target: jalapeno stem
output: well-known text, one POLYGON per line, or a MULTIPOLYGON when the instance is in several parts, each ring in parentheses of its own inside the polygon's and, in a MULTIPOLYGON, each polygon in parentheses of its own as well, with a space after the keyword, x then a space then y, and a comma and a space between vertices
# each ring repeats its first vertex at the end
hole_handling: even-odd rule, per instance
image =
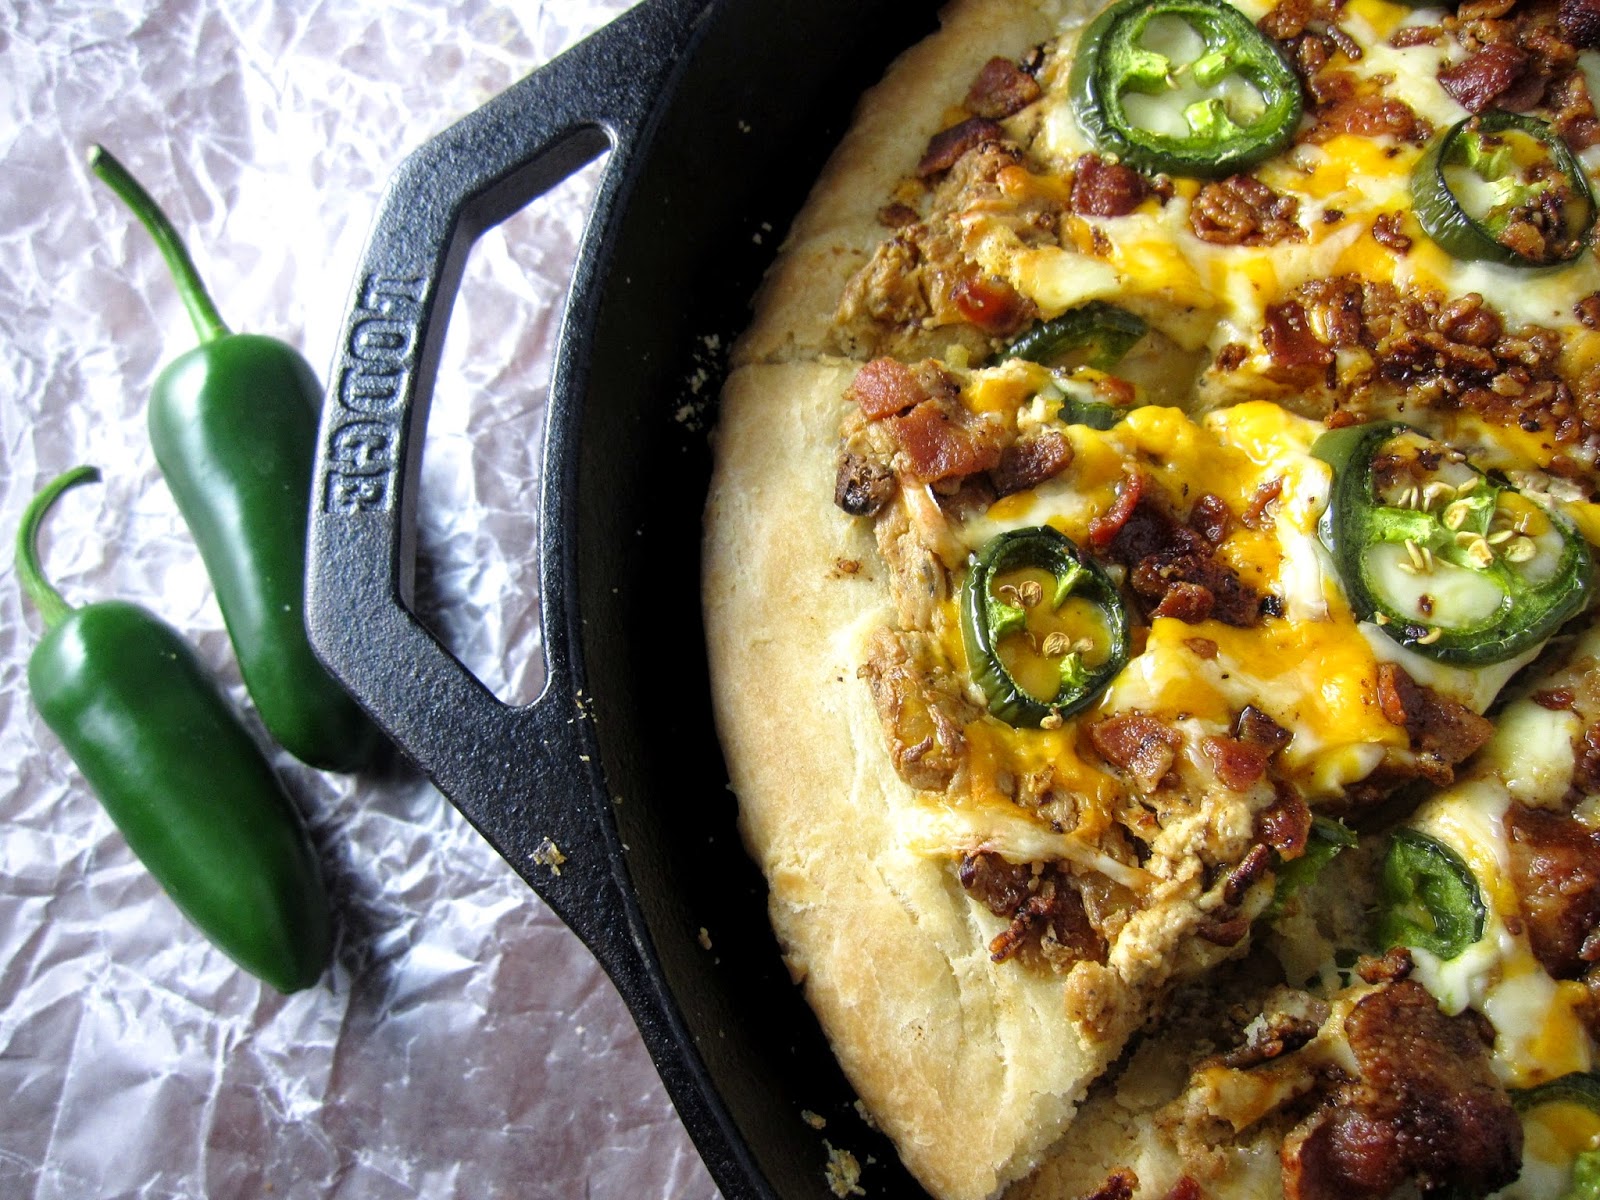
POLYGON ((39 563, 38 536, 44 518, 61 494, 78 485, 101 480, 101 475, 97 467, 79 466, 59 475, 34 497, 25 510, 18 530, 15 560, 19 583, 24 593, 39 613, 48 631, 61 623, 73 610, 46 577, 39 563))
POLYGON ((87 164, 92 172, 108 185, 149 231, 172 275, 200 342, 204 344, 228 335, 229 331, 207 290, 182 239, 159 205, 114 155, 99 145, 92 145, 87 154, 87 164))

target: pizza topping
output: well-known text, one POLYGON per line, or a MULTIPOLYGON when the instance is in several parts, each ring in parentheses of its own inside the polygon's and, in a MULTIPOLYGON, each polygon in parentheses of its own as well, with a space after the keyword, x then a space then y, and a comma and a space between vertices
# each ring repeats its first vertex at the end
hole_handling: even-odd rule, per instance
POLYGON ((1513 804, 1505 817, 1510 844, 1510 864, 1533 952, 1550 976, 1561 979, 1581 977, 1600 957, 1600 846, 1600 834, 1570 816, 1556 812, 1513 804))
POLYGON ((1046 429, 1035 436, 1021 439, 1006 447, 997 466, 989 472, 996 496, 1001 497, 1030 489, 1055 476, 1071 464, 1074 452, 1070 441, 1060 432, 1046 429))
POLYGON ((1089 737, 1097 752, 1109 762, 1130 774, 1141 792, 1153 792, 1159 787, 1174 765, 1183 744, 1182 733, 1150 715, 1134 712, 1113 716, 1089 726, 1089 737))
POLYGON ((1392 835, 1380 876, 1380 907, 1375 936, 1383 947, 1403 946, 1426 951, 1445 961, 1457 957, 1483 936, 1487 908, 1475 877, 1456 852, 1433 837, 1410 828, 1401 828, 1392 835))
POLYGON ((993 120, 975 115, 932 136, 915 172, 919 178, 926 178, 949 170, 970 150, 986 143, 1001 141, 1004 136, 1004 129, 993 120))
POLYGON ((1256 178, 1241 174, 1204 185, 1190 206, 1190 225, 1197 237, 1211 244, 1262 246, 1287 241, 1304 241, 1307 234, 1297 221, 1298 201, 1277 192, 1256 178))
POLYGON ((1453 776, 1452 767, 1468 758, 1485 744, 1493 734, 1493 724, 1459 703, 1439 695, 1429 688, 1418 684, 1395 663, 1380 663, 1377 674, 1377 692, 1380 708, 1386 720, 1406 730, 1412 748, 1418 755, 1416 766, 1421 773, 1441 784, 1449 782, 1453 776))
POLYGON ((1272 155, 1291 140, 1303 108, 1298 79, 1275 45, 1232 6, 1217 0, 1120 0, 1105 10, 1083 33, 1068 81, 1077 120, 1093 144, 1142 171, 1219 178, 1272 155))
POLYGON ((1123 666, 1131 653, 1128 621, 1121 597, 1103 571, 1066 537, 1048 526, 1001 533, 973 558, 960 593, 960 621, 970 674, 987 697, 990 713, 1009 724, 1051 727, 1089 705, 1123 666))
POLYGON ((1042 93, 1038 81, 1011 60, 1001 56, 995 56, 987 61, 970 87, 965 100, 966 109, 979 117, 997 121, 1013 115, 1039 98, 1042 93))
POLYGON ((898 773, 910 786, 931 790, 944 790, 965 761, 966 745, 962 727, 975 716, 958 683, 937 668, 937 654, 927 635, 883 629, 874 634, 866 661, 859 672, 868 684, 898 773))
POLYGON ((1498 42, 1489 44, 1459 63, 1441 69, 1438 74, 1439 82, 1446 92, 1470 113, 1481 113, 1518 81, 1529 62, 1528 54, 1512 42, 1498 42))
POLYGON ((1519 1175, 1523 1128, 1509 1097, 1493 1075, 1482 1021, 1472 1013, 1447 1018, 1420 983, 1407 980, 1378 987, 1357 1002, 1342 1022, 1357 1074, 1334 1088, 1328 1099, 1286 1137, 1281 1152, 1284 1192, 1288 1200, 1383 1200, 1408 1181, 1415 1180, 1424 1195, 1451 1193, 1480 1198, 1513 1181, 1519 1175))
POLYGON ((1085 154, 1076 161, 1069 201, 1073 211, 1087 215, 1103 217, 1120 217, 1133 212, 1144 199, 1148 190, 1144 177, 1132 168, 1094 154, 1085 154))
POLYGON ((1566 519, 1535 504, 1514 489, 1497 485, 1458 453, 1395 422, 1341 428, 1323 435, 1311 451, 1335 469, 1334 489, 1320 527, 1358 619, 1374 621, 1397 643, 1444 663, 1473 666, 1505 661, 1536 647, 1585 604, 1593 563, 1586 543, 1566 519))
POLYGON ((1104 302, 1096 301, 1069 310, 1050 320, 1037 324, 1014 339, 1002 352, 1001 359, 1020 359, 1063 370, 1084 364, 1098 371, 1109 371, 1149 332, 1149 326, 1142 318, 1122 308, 1104 302))
POLYGON ((1490 261, 1509 266, 1538 267, 1570 262, 1582 251, 1595 218, 1596 205, 1583 166, 1550 126, 1536 118, 1495 110, 1458 123, 1431 144, 1414 169, 1412 187, 1415 210, 1423 230, 1445 251, 1460 259, 1490 261))
POLYGON ((834 502, 840 509, 854 516, 873 516, 893 497, 896 487, 892 470, 880 463, 858 453, 846 451, 840 457, 835 486, 834 502))

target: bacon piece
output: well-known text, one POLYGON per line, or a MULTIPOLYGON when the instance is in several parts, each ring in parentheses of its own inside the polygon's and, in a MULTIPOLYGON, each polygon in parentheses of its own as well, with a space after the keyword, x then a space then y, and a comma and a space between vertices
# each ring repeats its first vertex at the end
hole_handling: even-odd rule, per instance
POLYGON ((944 406, 930 401, 918 405, 905 415, 885 418, 905 459, 907 473, 920 482, 931 483, 987 471, 999 464, 1002 451, 1000 428, 996 423, 971 418, 962 410, 953 413, 944 406))
POLYGON ((1426 1196, 1458 1189, 1480 1196, 1509 1184, 1520 1172, 1523 1128, 1506 1092, 1494 1077, 1487 1049, 1484 1022, 1473 1013, 1446 1018, 1428 991, 1412 979, 1386 985, 1362 998, 1345 1019, 1344 1030, 1359 1071, 1357 1078, 1337 1087, 1326 1103, 1288 1134, 1281 1151, 1285 1200, 1381 1200, 1412 1180, 1426 1196))
POLYGON ((1402 946, 1388 948, 1381 956, 1363 956, 1357 961, 1356 972, 1363 981, 1370 984, 1391 983, 1406 979, 1412 974, 1415 965, 1409 948, 1402 946))
POLYGON ((1047 430, 1037 436, 1020 440, 1006 447, 1001 455, 999 463, 990 473, 996 496, 1001 497, 1030 489, 1053 477, 1070 465, 1074 454, 1071 442, 1059 431, 1047 430))
POLYGON ((1205 493, 1193 504, 1188 521, 1189 527, 1214 546, 1219 545, 1228 535, 1233 515, 1226 502, 1214 493, 1205 493))
POLYGON ((1235 908, 1241 903, 1250 887, 1254 885, 1271 865, 1272 850, 1264 844, 1255 844, 1229 874, 1224 882, 1222 896, 1224 903, 1235 908))
MULTIPOLYGON (((1356 94, 1352 85, 1349 93, 1318 107, 1315 116, 1315 125, 1304 139, 1313 143, 1324 143, 1344 133, 1371 138, 1387 136, 1402 142, 1418 145, 1428 142, 1434 127, 1404 101, 1392 96, 1373 93, 1356 94)), ((1346 72, 1335 72, 1340 76, 1347 76, 1346 72)))
POLYGON ((1208 736, 1202 740, 1202 749, 1223 785, 1234 791, 1245 791, 1255 785, 1264 775, 1269 755, 1264 747, 1230 737, 1208 736))
POLYGON ((1260 595, 1215 555, 1214 549, 1200 534, 1175 520, 1158 502, 1145 496, 1143 476, 1135 472, 1126 477, 1111 511, 1089 523, 1090 542, 1113 561, 1130 568, 1129 582, 1133 590, 1152 604, 1155 615, 1193 621, 1213 618, 1237 627, 1253 626, 1260 616, 1260 595))
POLYGON ((1273 804, 1257 815, 1255 827, 1256 836, 1279 853, 1284 860, 1292 860, 1302 855, 1308 842, 1312 823, 1312 814, 1304 799, 1289 786, 1280 784, 1278 794, 1273 804))
POLYGON ((1164 1200, 1204 1200, 1204 1192, 1200 1184, 1189 1175, 1185 1174, 1179 1178, 1167 1194, 1164 1200))
POLYGON ((1000 120, 1013 115, 1038 99, 1043 92, 1034 77, 1021 69, 1012 61, 999 55, 988 60, 980 70, 966 96, 964 107, 978 117, 1000 120))
POLYGON ((1412 239, 1403 232, 1404 217, 1400 211, 1379 213, 1374 219, 1371 229, 1374 240, 1401 255, 1408 253, 1413 245, 1412 239))
POLYGON ((1034 304, 1004 280, 995 276, 972 273, 965 276, 955 283, 950 292, 950 301, 964 320, 992 336, 1004 337, 1015 333, 1031 321, 1037 310, 1034 304))
POLYGON ((915 170, 917 177, 926 178, 950 169, 968 151, 986 143, 1003 140, 1004 129, 993 120, 978 115, 934 134, 915 170))
POLYGON ((1281 496, 1284 484, 1283 477, 1276 477, 1260 485, 1255 489, 1250 503, 1245 512, 1241 517, 1241 522, 1248 528, 1255 531, 1272 529, 1275 523, 1272 515, 1267 511, 1270 505, 1277 501, 1281 496))
POLYGON ((1136 471, 1129 471, 1116 491, 1112 507, 1104 514, 1090 519, 1088 530, 1090 543, 1097 549, 1104 549, 1116 538, 1139 504, 1145 488, 1145 475, 1136 471))
POLYGON ((1298 1050, 1315 1038, 1320 1029, 1319 1021, 1284 1013, 1263 1014, 1261 1022, 1252 1025, 1253 1033, 1247 1043, 1220 1056, 1221 1065, 1238 1070, 1248 1069, 1298 1050))
POLYGON ((846 392, 847 397, 857 403, 868 418, 878 419, 906 412, 929 397, 928 391, 911 368, 894 359, 882 358, 870 361, 858 370, 846 392))
POLYGON ((1581 977, 1600 956, 1600 941, 1593 936, 1600 927, 1600 835, 1566 814, 1513 804, 1504 819, 1509 836, 1512 873, 1534 955, 1553 977, 1567 979, 1581 977))
POLYGON ((1302 241, 1308 236, 1297 220, 1298 199, 1280 194, 1253 176, 1239 174, 1220 181, 1205 184, 1192 202, 1189 222, 1197 237, 1213 244, 1263 246, 1285 241, 1302 241))
POLYGON ((1402 668, 1392 663, 1382 663, 1378 670, 1378 696, 1381 710, 1388 721, 1406 729, 1413 750, 1427 761, 1420 765, 1425 776, 1437 782, 1448 782, 1453 776, 1453 767, 1476 752, 1494 732, 1492 723, 1464 706, 1416 683, 1402 668))
POLYGON ((1108 761, 1130 773, 1141 791, 1148 792, 1155 790, 1170 771, 1183 742, 1181 733, 1153 717, 1138 713, 1114 715, 1089 727, 1089 737, 1096 750, 1108 761))
POLYGON ((995 852, 979 851, 963 856, 957 871, 959 883, 997 916, 1010 917, 1033 894, 1034 872, 1031 864, 1010 862, 995 852))
POLYGON ((1292 370, 1311 369, 1322 370, 1332 365, 1335 360, 1334 350, 1319 339, 1310 327, 1305 308, 1297 299, 1266 305, 1262 335, 1263 343, 1274 365, 1292 370))
POLYGON ((1459 63, 1442 69, 1438 72, 1438 79, 1444 90, 1464 108, 1475 114, 1480 113, 1518 82, 1530 61, 1528 54, 1511 42, 1492 42, 1459 63))
POLYGON ((1285 747, 1292 739, 1292 734, 1262 710, 1253 705, 1245 705, 1235 722, 1233 734, 1236 738, 1263 746, 1272 754, 1285 747))
POLYGON ((1123 164, 1112 162, 1094 154, 1085 154, 1076 161, 1070 196, 1070 205, 1074 211, 1088 215, 1104 217, 1124 216, 1134 211, 1146 196, 1148 190, 1144 178, 1135 170, 1123 164))

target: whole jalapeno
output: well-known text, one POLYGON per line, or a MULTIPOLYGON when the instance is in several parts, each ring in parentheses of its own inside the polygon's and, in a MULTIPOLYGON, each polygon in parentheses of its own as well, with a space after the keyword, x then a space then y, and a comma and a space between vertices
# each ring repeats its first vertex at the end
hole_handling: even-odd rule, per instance
POLYGON ((382 743, 376 728, 313 654, 304 623, 306 543, 321 390, 313 370, 291 346, 272 338, 228 331, 174 228, 147 192, 110 153, 97 146, 90 150, 89 167, 118 195, 149 230, 174 277, 201 344, 169 363, 155 382, 147 415, 154 455, 206 565, 250 696, 272 738, 303 762, 330 770, 356 770, 372 761, 382 743))
POLYGON ((100 477, 95 468, 79 467, 54 479, 26 509, 17 537, 16 568, 21 587, 43 619, 47 632, 29 657, 28 680, 34 702, 136 855, 192 923, 241 966, 285 994, 308 987, 321 976, 331 957, 331 918, 326 893, 305 827, 260 748, 181 634, 144 608, 117 600, 70 608, 38 566, 38 529, 60 493, 100 477))
POLYGON ((1068 80, 1076 119, 1098 150, 1116 155, 1136 170, 1200 177, 1222 177, 1262 161, 1289 145, 1305 106, 1298 77, 1277 46, 1226 0, 1119 0, 1105 9, 1084 31, 1068 80))

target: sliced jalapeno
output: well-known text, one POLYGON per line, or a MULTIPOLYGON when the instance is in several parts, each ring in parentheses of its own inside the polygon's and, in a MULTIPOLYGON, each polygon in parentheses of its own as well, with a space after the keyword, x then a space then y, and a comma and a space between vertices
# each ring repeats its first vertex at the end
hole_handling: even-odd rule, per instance
MULTIPOLYGON (((1574 1072, 1531 1088, 1511 1091, 1511 1099, 1518 1112, 1525 1115, 1547 1105, 1569 1104, 1584 1108, 1600 1119, 1600 1075, 1593 1072, 1574 1072)), ((1577 1153, 1573 1161, 1570 1185, 1559 1200, 1600 1200, 1600 1148, 1591 1147, 1577 1153)))
POLYGON ((1433 659, 1454 665, 1475 666, 1504 661, 1537 646, 1586 604, 1593 567, 1589 547, 1566 517, 1535 504, 1516 489, 1494 483, 1455 451, 1399 423, 1388 422, 1342 428, 1319 437, 1312 452, 1333 467, 1336 479, 1319 530, 1335 562, 1357 619, 1374 621, 1396 642, 1433 659))
POLYGON ((1423 949, 1446 961, 1458 956, 1483 936, 1486 911, 1480 888, 1469 868, 1453 850, 1431 837, 1411 828, 1401 828, 1392 835, 1380 876, 1379 914, 1375 936, 1381 947, 1405 946, 1423 949))
MULTIPOLYGON (((1000 360, 1021 359, 1054 368, 1086 366, 1098 371, 1111 371, 1150 330, 1146 321, 1125 309, 1100 301, 1093 301, 1033 326, 1016 337, 1001 353, 1000 360)), ((1100 430, 1110 430, 1129 410, 1101 401, 1067 398, 1058 415, 1067 425, 1083 425, 1100 430)))
POLYGON ((1584 167, 1551 126, 1535 117, 1493 110, 1457 123, 1434 141, 1415 166, 1412 181, 1414 208, 1421 227, 1436 244, 1457 259, 1482 260, 1518 267, 1552 266, 1570 261, 1582 251, 1596 217, 1595 200, 1584 167))
POLYGON ((1087 707, 1125 664, 1131 647, 1127 612, 1111 580, 1069 539, 1049 526, 1003 532, 973 558, 960 595, 960 619, 970 672, 987 697, 991 713, 1012 726, 1037 726, 1053 717, 1067 717, 1087 707))
POLYGON ((1120 0, 1102 12, 1083 34, 1068 83, 1078 121, 1094 145, 1142 171, 1219 178, 1269 157, 1290 143, 1304 108, 1298 76, 1275 45, 1239 11, 1221 0, 1120 0))

